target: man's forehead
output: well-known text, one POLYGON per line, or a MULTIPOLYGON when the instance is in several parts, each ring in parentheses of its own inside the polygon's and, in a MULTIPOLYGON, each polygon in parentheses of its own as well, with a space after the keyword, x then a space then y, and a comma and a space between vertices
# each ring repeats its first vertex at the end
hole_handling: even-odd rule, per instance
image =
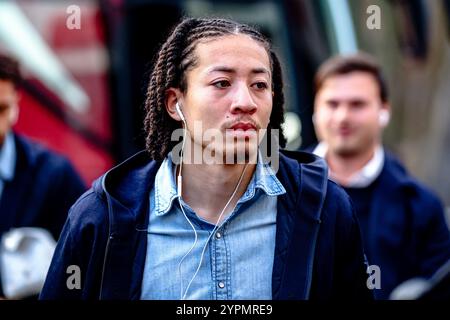
POLYGON ((196 68, 198 72, 205 76, 213 75, 219 73, 223 73, 234 74, 238 73, 255 74, 260 74, 270 76, 271 73, 269 61, 258 55, 241 53, 236 55, 230 54, 222 54, 218 56, 204 57, 198 57, 196 68))
POLYGON ((374 99, 376 99, 376 96, 366 95, 368 94, 352 93, 347 94, 345 93, 329 93, 331 94, 324 93, 319 100, 323 103, 346 103, 350 104, 361 103, 368 103, 374 99))
MULTIPOLYGON (((237 73, 240 66, 236 67, 231 64, 220 64, 216 65, 213 65, 206 68, 204 72, 207 74, 220 73, 237 73)), ((248 66, 248 72, 255 74, 265 74, 270 75, 270 71, 265 67, 264 66, 258 67, 254 67, 248 66)))
POLYGON ((10 93, 14 93, 16 90, 14 83, 12 81, 5 79, 0 79, 0 93, 3 94, 10 93))
POLYGON ((354 87, 355 91, 362 86, 373 86, 379 88, 375 77, 371 74, 367 72, 361 71, 354 71, 349 73, 332 75, 325 79, 323 83, 322 87, 328 87, 347 86, 354 87))
POLYGON ((12 82, 6 81, 1 81, 0 79, 0 111, 3 111, 7 109, 15 103, 16 103, 17 99, 17 93, 15 88, 12 82))
POLYGON ((259 43, 248 36, 238 35, 233 35, 231 36, 222 37, 203 43, 198 43, 195 49, 195 54, 197 62, 197 66, 204 69, 208 69, 207 71, 220 68, 224 69, 228 68, 233 69, 241 68, 245 66, 251 69, 256 69, 265 68, 266 70, 270 70, 270 60, 266 49, 259 43))
POLYGON ((357 72, 359 73, 352 73, 332 76, 325 80, 319 91, 319 94, 326 98, 336 97, 360 99, 366 98, 372 96, 378 96, 379 89, 376 81, 374 77, 367 73, 357 72))

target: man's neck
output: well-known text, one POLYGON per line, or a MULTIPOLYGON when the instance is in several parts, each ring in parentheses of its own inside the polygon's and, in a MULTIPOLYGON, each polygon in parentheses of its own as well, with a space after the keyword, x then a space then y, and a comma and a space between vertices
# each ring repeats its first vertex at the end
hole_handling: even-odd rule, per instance
MULTIPOLYGON (((182 180, 183 200, 201 217, 206 220, 215 224, 218 220, 221 213, 234 191, 245 167, 245 164, 224 165, 216 164, 184 164, 182 170, 182 180)), ((228 215, 232 211, 240 197, 244 194, 256 168, 256 163, 248 164, 241 182, 233 198, 222 215, 221 220, 228 215)))
POLYGON ((335 153, 330 150, 326 153, 326 160, 330 168, 330 174, 332 179, 338 183, 343 186, 348 186, 351 179, 354 175, 358 172, 374 157, 375 151, 378 146, 377 144, 371 148, 369 148, 365 151, 360 153, 349 155, 342 155, 335 153))

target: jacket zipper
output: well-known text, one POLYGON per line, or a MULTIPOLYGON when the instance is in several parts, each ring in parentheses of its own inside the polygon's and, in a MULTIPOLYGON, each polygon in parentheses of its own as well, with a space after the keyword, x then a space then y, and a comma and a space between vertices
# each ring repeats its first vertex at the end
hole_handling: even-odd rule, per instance
POLYGON ((108 238, 105 250, 102 269, 100 286, 99 299, 100 300, 102 300, 103 286, 104 276, 106 268, 106 263, 109 250, 110 242, 110 241, 114 239, 114 237, 112 233, 111 232, 111 223, 112 211, 112 207, 109 195, 105 190, 108 206, 108 215, 109 213, 108 222, 108 238))

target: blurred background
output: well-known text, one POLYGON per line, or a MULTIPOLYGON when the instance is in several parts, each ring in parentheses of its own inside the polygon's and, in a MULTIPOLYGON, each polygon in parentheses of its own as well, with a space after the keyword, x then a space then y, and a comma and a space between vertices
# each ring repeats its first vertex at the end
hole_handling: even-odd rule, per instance
POLYGON ((153 57, 175 23, 185 16, 216 16, 229 18, 256 26, 272 40, 283 64, 286 95, 286 131, 289 149, 298 149, 316 142, 311 120, 313 108, 313 76, 319 64, 333 54, 364 50, 374 55, 382 65, 390 87, 393 115, 391 123, 385 133, 385 141, 389 148, 402 159, 413 174, 437 192, 448 207, 450 206, 450 111, 450 0, 294 0, 224 1, 188 0, 184 1, 118 0, 0 0, 0 52, 12 54, 21 62, 26 80, 20 104, 20 118, 15 130, 28 136, 67 156, 75 166, 88 184, 114 165, 143 148, 145 135, 142 130, 144 96, 153 57), (380 9, 380 29, 370 29, 367 23, 374 11, 367 10, 373 4, 380 9))

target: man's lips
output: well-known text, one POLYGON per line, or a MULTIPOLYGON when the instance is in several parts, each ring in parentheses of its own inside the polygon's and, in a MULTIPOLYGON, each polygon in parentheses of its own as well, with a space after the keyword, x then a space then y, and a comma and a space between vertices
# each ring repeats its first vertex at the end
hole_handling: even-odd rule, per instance
POLYGON ((235 130, 241 130, 245 131, 250 130, 256 130, 256 126, 251 123, 247 123, 239 122, 241 123, 237 123, 230 127, 230 129, 235 130))
POLYGON ((353 129, 349 128, 345 127, 347 128, 339 128, 337 131, 338 135, 344 136, 348 136, 352 134, 353 133, 353 129))

